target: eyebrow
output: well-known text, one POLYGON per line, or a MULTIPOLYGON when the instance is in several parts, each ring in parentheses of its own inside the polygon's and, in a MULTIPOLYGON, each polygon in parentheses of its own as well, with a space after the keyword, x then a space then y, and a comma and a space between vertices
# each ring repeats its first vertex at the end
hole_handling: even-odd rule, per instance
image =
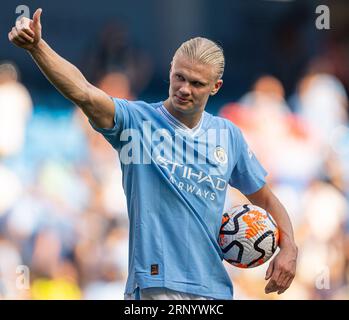
MULTIPOLYGON (((187 80, 191 83, 195 83, 195 82, 199 83, 203 85, 207 85, 209 83, 201 80, 193 79, 189 79, 187 80)), ((186 77, 180 72, 175 72, 175 75, 178 75, 183 77, 184 78, 188 78, 186 77)))

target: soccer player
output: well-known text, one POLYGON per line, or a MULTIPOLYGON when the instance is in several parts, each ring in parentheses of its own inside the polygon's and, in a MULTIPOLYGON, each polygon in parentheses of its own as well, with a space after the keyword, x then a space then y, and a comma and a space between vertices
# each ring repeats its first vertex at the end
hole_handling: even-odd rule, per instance
POLYGON ((223 84, 222 77, 225 63, 222 49, 216 43, 204 38, 195 38, 185 42, 179 47, 171 61, 169 95, 165 102, 150 103, 112 98, 88 82, 77 68, 61 57, 42 39, 40 18, 42 10, 38 8, 32 19, 22 18, 9 34, 9 40, 19 47, 27 50, 46 77, 64 96, 82 109, 95 130, 101 133, 118 152, 123 173, 123 187, 126 194, 130 224, 129 239, 129 273, 125 291, 125 299, 233 299, 233 286, 222 262, 222 255, 218 242, 218 238, 226 192, 228 184, 240 190, 254 204, 263 208, 272 214, 280 230, 280 251, 270 263, 266 273, 266 293, 274 292, 283 293, 290 285, 295 275, 297 254, 291 222, 285 209, 269 188, 265 180, 266 173, 246 144, 239 128, 226 119, 213 116, 204 111, 209 97, 215 95, 223 84))

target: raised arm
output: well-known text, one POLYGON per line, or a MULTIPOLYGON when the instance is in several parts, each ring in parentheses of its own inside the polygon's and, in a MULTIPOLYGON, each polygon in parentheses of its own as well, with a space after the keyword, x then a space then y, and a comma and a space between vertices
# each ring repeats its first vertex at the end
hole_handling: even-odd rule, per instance
POLYGON ((20 48, 27 50, 40 69, 49 81, 68 99, 81 108, 86 115, 94 124, 100 128, 112 128, 114 125, 114 104, 112 100, 106 93, 89 83, 82 74, 76 67, 56 53, 42 38, 41 29, 42 29, 40 20, 42 9, 37 9, 33 16, 33 20, 24 17, 19 20, 8 35, 10 41, 20 48))

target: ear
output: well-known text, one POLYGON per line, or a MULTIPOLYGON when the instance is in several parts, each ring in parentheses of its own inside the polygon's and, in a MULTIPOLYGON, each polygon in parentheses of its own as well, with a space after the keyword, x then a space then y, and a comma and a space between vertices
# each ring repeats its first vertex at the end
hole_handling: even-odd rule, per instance
POLYGON ((223 84, 223 80, 222 79, 218 79, 220 80, 217 80, 215 84, 213 89, 211 91, 210 95, 212 96, 216 94, 219 90, 223 84))

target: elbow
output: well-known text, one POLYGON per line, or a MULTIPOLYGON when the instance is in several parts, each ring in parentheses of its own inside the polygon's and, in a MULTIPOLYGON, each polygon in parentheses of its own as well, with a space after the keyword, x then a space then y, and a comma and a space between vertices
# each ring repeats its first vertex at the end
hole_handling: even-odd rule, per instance
POLYGON ((86 80, 86 83, 84 83, 79 86, 79 90, 75 90, 77 91, 71 93, 69 99, 70 100, 78 106, 84 106, 89 104, 90 102, 89 89, 89 85, 90 85, 86 80))

